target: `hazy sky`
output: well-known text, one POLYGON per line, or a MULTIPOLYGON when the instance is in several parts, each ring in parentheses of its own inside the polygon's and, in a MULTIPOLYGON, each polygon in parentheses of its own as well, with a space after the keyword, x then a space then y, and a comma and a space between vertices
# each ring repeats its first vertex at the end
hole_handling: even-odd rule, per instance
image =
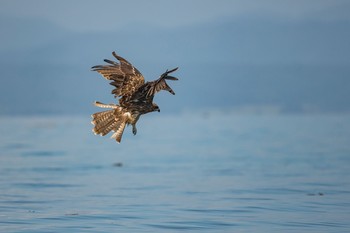
POLYGON ((90 103, 96 100, 115 101, 110 94, 111 86, 97 74, 90 71, 90 67, 102 63, 104 58, 111 58, 111 52, 115 50, 134 64, 145 76, 146 80, 153 80, 167 68, 180 67, 176 74, 181 81, 172 84, 176 93, 176 98, 161 93, 156 101, 165 112, 178 112, 184 109, 206 108, 233 109, 237 108, 260 109, 268 108, 283 112, 350 112, 350 7, 350 0, 171 0, 132 0, 124 1, 106 0, 102 1, 80 0, 0 0, 0 70, 0 114, 87 113, 95 110, 90 103))
POLYGON ((192 24, 207 22, 220 18, 229 17, 246 18, 270 18, 279 20, 294 21, 313 20, 317 21, 350 20, 350 1, 346 0, 216 0, 151 0, 147 1, 133 0, 124 1, 106 0, 99 1, 91 0, 30 0, 26 1, 22 0, 0 0, 0 15, 23 18, 32 17, 51 21, 62 27, 76 31, 114 30, 135 23, 141 23, 164 27, 179 27, 192 24))

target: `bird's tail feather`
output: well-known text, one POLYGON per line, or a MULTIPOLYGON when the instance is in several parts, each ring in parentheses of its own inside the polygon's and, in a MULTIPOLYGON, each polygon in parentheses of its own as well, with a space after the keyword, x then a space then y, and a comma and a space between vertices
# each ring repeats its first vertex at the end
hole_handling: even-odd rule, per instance
POLYGON ((116 127, 115 128, 115 133, 110 137, 113 138, 118 142, 120 143, 123 133, 124 129, 125 129, 126 123, 125 121, 119 121, 116 127))
MULTIPOLYGON (((115 105, 114 109, 109 110, 92 114, 92 119, 91 123, 94 125, 93 132, 98 135, 104 136, 110 132, 110 131, 114 131, 115 132, 112 136, 116 141, 120 143, 122 136, 124 130, 126 125, 126 120, 122 113, 122 108, 118 106, 115 105)), ((100 103, 99 102, 97 106, 96 106, 102 107, 107 106, 100 103)))

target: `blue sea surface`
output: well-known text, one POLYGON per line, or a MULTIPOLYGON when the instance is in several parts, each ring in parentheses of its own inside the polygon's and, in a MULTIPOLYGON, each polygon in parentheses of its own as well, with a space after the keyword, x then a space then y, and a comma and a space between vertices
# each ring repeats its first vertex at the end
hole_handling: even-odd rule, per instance
POLYGON ((154 113, 143 116, 138 123, 138 135, 132 136, 131 127, 126 128, 121 144, 117 144, 111 139, 93 135, 89 116, 79 117, 0 117, 0 232, 180 232, 185 231, 210 232, 350 232, 350 116, 304 115, 237 115, 225 112, 203 114, 158 115, 154 113))

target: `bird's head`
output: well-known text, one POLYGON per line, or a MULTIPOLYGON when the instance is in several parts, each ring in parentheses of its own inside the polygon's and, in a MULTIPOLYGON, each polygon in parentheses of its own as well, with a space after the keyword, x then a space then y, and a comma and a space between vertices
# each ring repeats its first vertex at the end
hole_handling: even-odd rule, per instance
POLYGON ((157 111, 160 112, 160 109, 158 105, 154 103, 152 103, 152 109, 153 111, 157 111))

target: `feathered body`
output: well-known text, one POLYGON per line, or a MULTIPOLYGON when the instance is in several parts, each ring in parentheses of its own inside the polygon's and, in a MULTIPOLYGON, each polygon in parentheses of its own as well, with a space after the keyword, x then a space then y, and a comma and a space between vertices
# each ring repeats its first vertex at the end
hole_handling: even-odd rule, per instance
POLYGON ((153 102, 154 95, 161 90, 169 91, 171 94, 175 95, 174 91, 169 87, 165 80, 179 80, 176 78, 168 75, 168 74, 177 70, 177 68, 167 71, 161 75, 159 79, 151 82, 145 82, 143 75, 130 63, 126 60, 113 52, 113 55, 120 63, 105 59, 104 61, 108 63, 108 65, 103 65, 93 66, 92 70, 101 74, 105 79, 110 80, 115 89, 112 90, 112 94, 114 94, 115 98, 119 98, 119 105, 113 104, 104 104, 99 102, 95 102, 95 105, 102 108, 109 108, 110 110, 99 112, 92 114, 92 124, 94 125, 93 132, 96 134, 103 136, 109 133, 110 131, 114 131, 112 136, 117 142, 121 142, 122 135, 126 125, 132 124, 133 129, 132 129, 134 136, 137 133, 136 124, 142 114, 144 114, 155 111, 160 111, 159 107, 153 102))

